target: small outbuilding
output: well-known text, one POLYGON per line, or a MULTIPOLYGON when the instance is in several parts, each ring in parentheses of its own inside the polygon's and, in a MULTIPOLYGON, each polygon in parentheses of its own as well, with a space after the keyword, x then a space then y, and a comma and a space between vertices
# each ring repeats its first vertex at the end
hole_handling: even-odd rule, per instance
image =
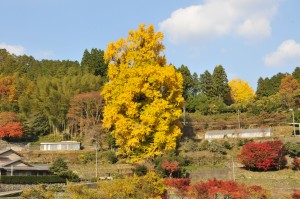
POLYGON ((269 137, 272 135, 271 128, 260 128, 256 129, 243 129, 225 130, 207 131, 205 134, 205 139, 210 140, 215 139, 234 138, 248 138, 265 137, 269 137))
POLYGON ((60 142, 45 142, 40 144, 40 150, 71 150, 80 150, 80 142, 74 141, 64 141, 60 142))

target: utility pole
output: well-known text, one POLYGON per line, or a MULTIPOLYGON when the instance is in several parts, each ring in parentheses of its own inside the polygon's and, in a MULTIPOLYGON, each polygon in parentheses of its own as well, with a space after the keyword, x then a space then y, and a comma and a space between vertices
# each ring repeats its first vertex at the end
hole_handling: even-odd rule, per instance
POLYGON ((294 110, 293 109, 289 109, 292 113, 293 124, 293 128, 294 136, 296 135, 295 123, 294 110))
POLYGON ((240 118, 240 114, 239 107, 237 111, 238 113, 238 125, 239 129, 241 129, 240 118))
POLYGON ((232 155, 232 169, 233 181, 235 181, 235 176, 234 163, 234 159, 232 155))

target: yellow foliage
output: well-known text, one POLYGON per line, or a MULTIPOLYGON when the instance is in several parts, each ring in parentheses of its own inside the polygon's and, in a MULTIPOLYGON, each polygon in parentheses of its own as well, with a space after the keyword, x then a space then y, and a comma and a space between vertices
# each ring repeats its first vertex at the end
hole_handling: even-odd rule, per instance
POLYGON ((69 194, 67 198, 76 199, 83 199, 87 198, 94 199, 109 199, 107 198, 122 199, 124 198, 129 199, 141 198, 150 199, 161 199, 165 191, 166 187, 165 187, 163 179, 158 176, 155 172, 148 172, 145 176, 137 177, 138 176, 131 177, 127 177, 124 179, 115 179, 111 181, 98 181, 99 189, 89 189, 84 186, 73 185, 69 186, 67 190, 69 194))
POLYGON ((180 73, 176 72, 174 66, 170 65, 166 65, 166 58, 160 54, 165 49, 162 43, 163 35, 161 32, 155 33, 152 25, 146 28, 145 25, 140 25, 139 29, 135 31, 130 31, 128 37, 109 44, 104 55, 105 59, 108 64, 108 74, 109 82, 105 84, 102 94, 106 102, 104 110, 104 118, 103 122, 105 127, 113 129, 112 134, 116 139, 116 143, 119 147, 118 153, 130 156, 145 158, 151 158, 162 153, 166 150, 176 149, 176 141, 181 135, 180 124, 179 120, 182 113, 181 109, 183 104, 182 91, 182 87, 183 79, 180 73))
POLYGON ((241 103, 248 102, 252 101, 255 97, 255 94, 253 88, 248 85, 248 82, 246 82, 240 79, 233 79, 233 80, 229 82, 229 86, 231 89, 230 91, 231 97, 235 103, 241 103))

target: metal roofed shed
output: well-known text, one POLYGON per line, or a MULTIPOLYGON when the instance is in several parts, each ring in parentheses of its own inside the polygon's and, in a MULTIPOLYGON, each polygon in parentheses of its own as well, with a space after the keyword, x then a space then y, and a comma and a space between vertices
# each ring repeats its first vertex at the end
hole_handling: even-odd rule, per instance
POLYGON ((272 133, 271 130, 271 128, 260 128, 258 129, 243 129, 225 130, 207 131, 205 134, 205 139, 210 140, 215 139, 234 138, 246 138, 265 137, 270 137, 272 133))
POLYGON ((80 150, 80 142, 74 141, 64 141, 60 142, 45 142, 40 144, 40 150, 71 150, 80 150))

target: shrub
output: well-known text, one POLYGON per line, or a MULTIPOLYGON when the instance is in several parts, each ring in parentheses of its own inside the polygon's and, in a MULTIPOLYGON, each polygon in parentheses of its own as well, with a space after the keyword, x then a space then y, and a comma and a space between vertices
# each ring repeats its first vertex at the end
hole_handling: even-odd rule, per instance
POLYGON ((280 141, 269 141, 267 142, 250 142, 243 146, 242 150, 239 156, 238 157, 240 161, 247 169, 254 170, 265 170, 263 171, 272 170, 278 170, 282 168, 286 165, 287 162, 285 157, 286 151, 284 146, 282 142, 280 141))
POLYGON ((209 146, 209 141, 208 140, 204 140, 203 143, 202 141, 199 147, 199 150, 202 151, 207 150, 209 146))
POLYGON ((28 199, 36 198, 41 199, 53 199, 55 198, 54 195, 51 190, 47 189, 46 185, 37 185, 37 186, 30 188, 28 188, 24 189, 21 196, 23 197, 21 198, 28 199))
POLYGON ((292 196, 293 199, 300 199, 300 190, 294 190, 292 196))
POLYGON ((180 196, 182 197, 186 197, 189 189, 190 183, 190 179, 188 178, 165 178, 164 181, 165 185, 175 188, 175 192, 180 196))
POLYGON ((155 172, 149 172, 145 175, 140 177, 136 176, 132 177, 127 177, 124 179, 115 179, 111 181, 99 181, 98 184, 101 188, 95 189, 89 189, 85 186, 81 185, 77 186, 69 186, 67 190, 68 198, 86 198, 93 199, 124 198, 162 198, 165 192, 165 186, 163 180, 155 172))
POLYGON ((293 170, 299 171, 300 169, 300 158, 294 158, 293 162, 292 163, 293 166, 292 167, 293 170))
POLYGON ((188 141, 184 143, 183 148, 184 151, 186 152, 193 151, 197 151, 199 147, 198 146, 197 142, 196 142, 192 140, 188 140, 188 141))
POLYGON ((191 187, 191 191, 190 194, 191 198, 204 198, 208 199, 223 198, 229 198, 227 199, 236 198, 256 198, 265 199, 270 198, 270 197, 266 190, 263 189, 259 186, 255 186, 247 187, 246 185, 237 183, 238 182, 230 181, 225 181, 219 180, 213 179, 215 180, 210 180, 206 182, 199 182, 195 184, 191 187))
POLYGON ((179 169, 179 163, 177 161, 173 161, 169 162, 168 160, 164 160, 161 166, 161 167, 169 173, 169 177, 172 177, 173 172, 178 171, 179 169))
POLYGON ((135 169, 132 171, 138 176, 143 176, 147 174, 148 170, 148 168, 144 165, 137 164, 139 165, 135 165, 135 169))
POLYGON ((68 170, 68 168, 67 164, 62 158, 58 157, 52 164, 49 169, 50 169, 50 171, 56 174, 61 173, 59 172, 63 172, 67 170, 68 170))
POLYGON ((208 148, 209 151, 211 152, 223 154, 226 154, 226 148, 219 142, 215 140, 213 140, 213 141, 209 143, 208 148))
POLYGON ((231 150, 233 148, 232 143, 231 145, 228 141, 224 141, 226 142, 223 142, 223 145, 226 149, 231 150))
POLYGON ((57 158, 50 167, 50 171, 59 176, 72 182, 78 182, 79 180, 79 179, 78 175, 74 173, 70 170, 69 170, 66 162, 61 158, 57 158))
POLYGON ((288 153, 291 157, 296 157, 298 156, 299 158, 300 154, 300 142, 293 143, 289 142, 288 141, 285 145, 286 148, 288 153))
POLYGON ((82 163, 84 164, 95 161, 95 153, 91 152, 87 152, 89 153, 81 154, 79 155, 78 158, 81 164, 82 163))
POLYGON ((238 146, 241 147, 248 143, 249 142, 253 142, 253 139, 249 139, 245 138, 247 139, 238 139, 238 146))
POLYGON ((70 170, 66 170, 68 171, 64 171, 60 173, 59 172, 59 176, 65 179, 66 179, 71 182, 79 182, 80 180, 79 176, 70 170))
MULTIPOLYGON (((171 151, 173 152, 169 152, 159 157, 158 157, 154 160, 155 168, 156 172, 159 173, 164 177, 169 176, 170 173, 166 172, 166 170, 162 168, 162 165, 164 160, 168 160, 170 162, 175 161, 179 163, 179 167, 186 166, 190 164, 190 160, 186 157, 184 157, 180 155, 176 155, 175 151, 171 151)), ((172 174, 177 177, 182 177, 182 176, 184 172, 180 169, 172 174)))
POLYGON ((107 159, 108 162, 112 164, 116 163, 118 160, 117 156, 116 156, 115 152, 108 150, 110 151, 105 151, 101 153, 102 156, 107 159))

